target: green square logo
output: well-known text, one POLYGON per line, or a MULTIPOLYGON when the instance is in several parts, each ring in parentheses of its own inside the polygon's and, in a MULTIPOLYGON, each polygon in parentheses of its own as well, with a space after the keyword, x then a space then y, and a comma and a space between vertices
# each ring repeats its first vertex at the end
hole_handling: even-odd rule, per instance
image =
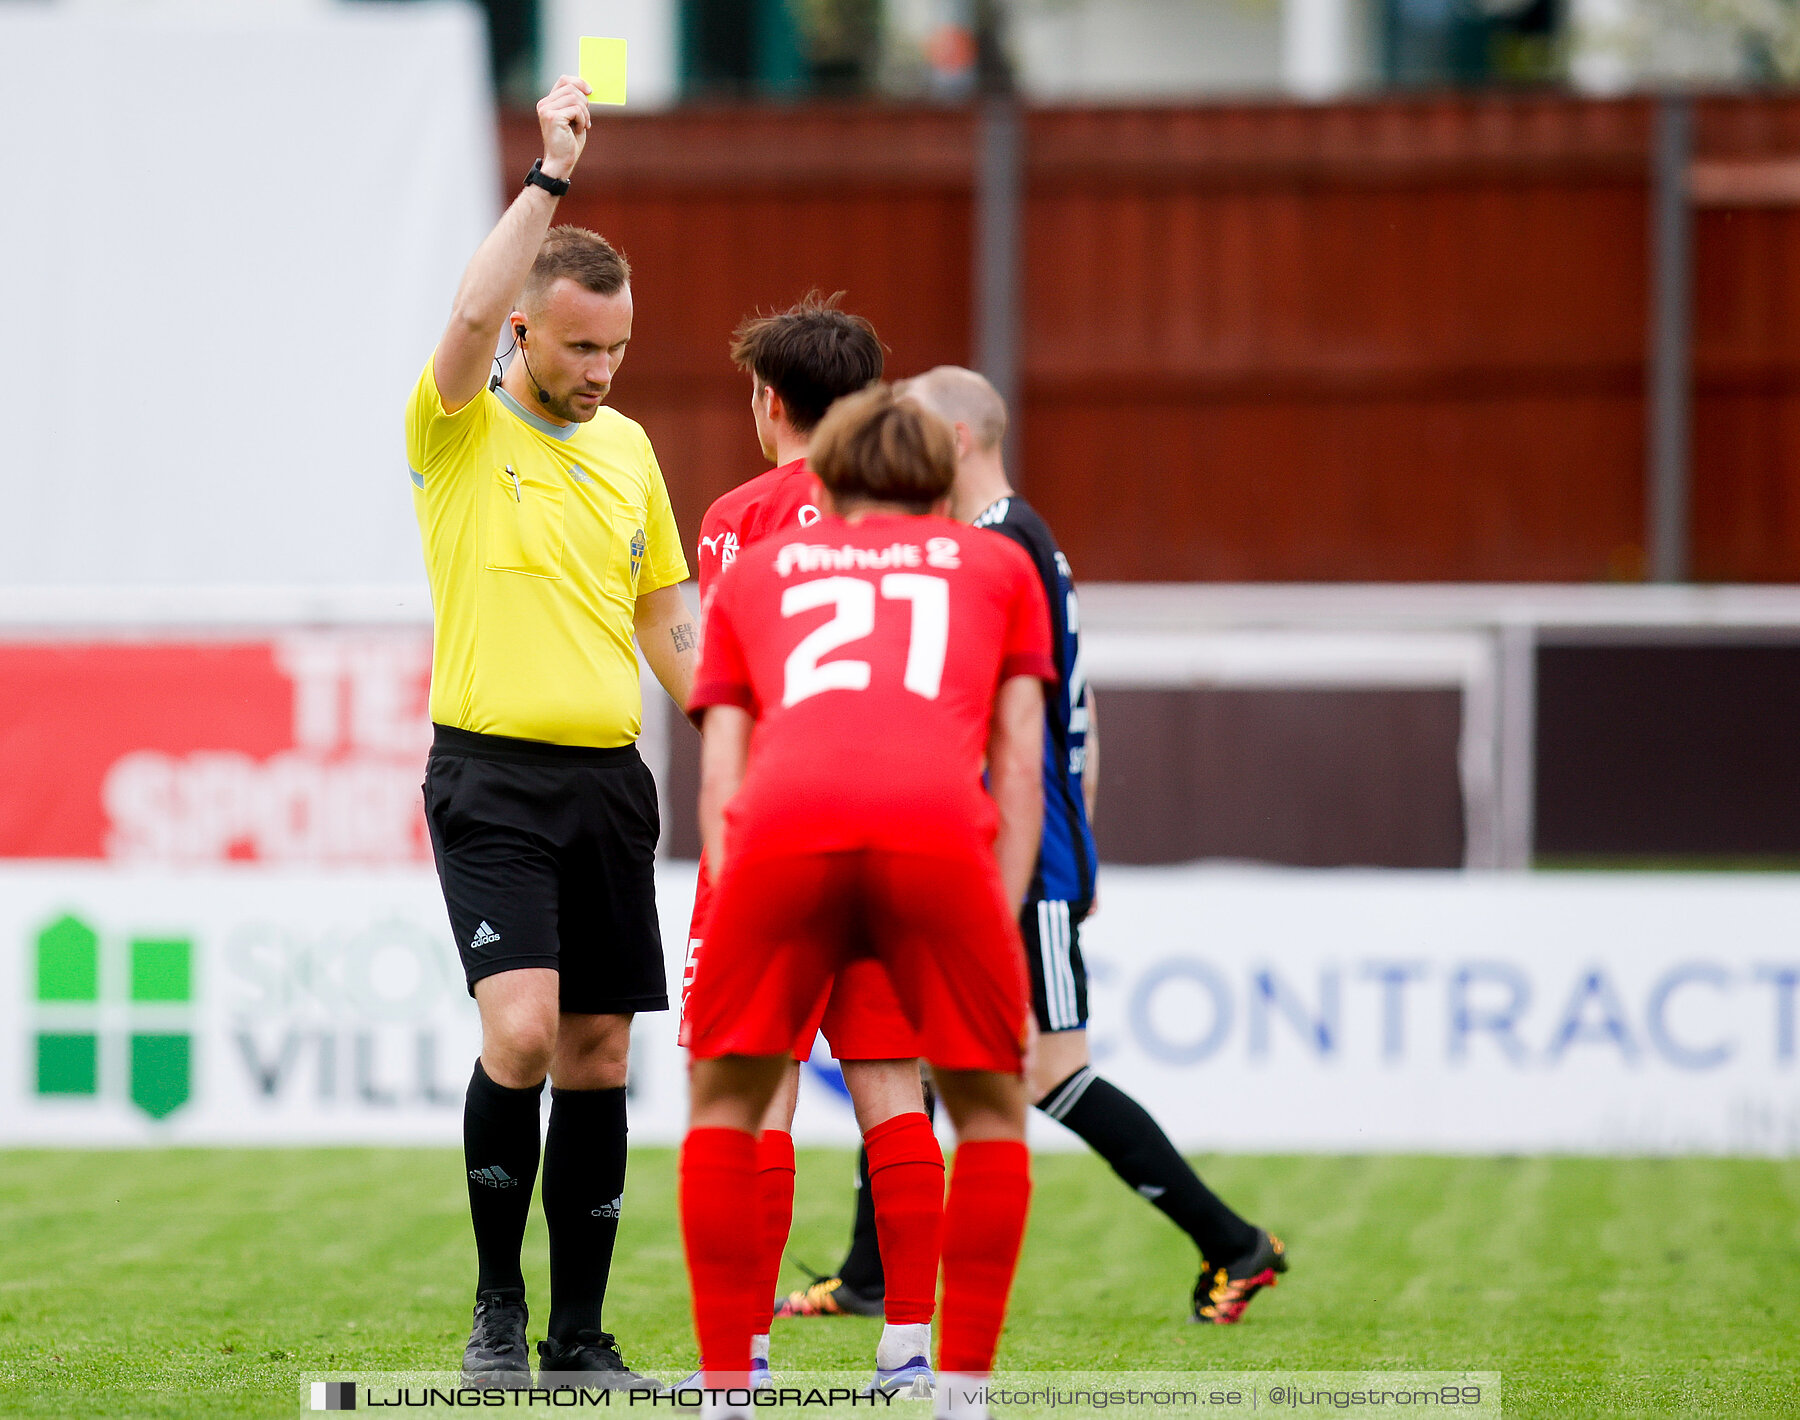
POLYGON ((191 1000, 191 943, 184 939, 139 939, 130 942, 130 997, 133 1002, 184 1003, 191 1000))
POLYGON ((35 1038, 35 1089, 40 1098, 96 1097, 101 1093, 99 1069, 102 985, 110 1002, 125 982, 129 1001, 123 1028, 129 1034, 108 1037, 108 1051, 124 1049, 130 1102, 156 1120, 164 1119, 189 1102, 192 1094, 193 1042, 188 1030, 194 998, 195 954, 192 939, 160 936, 103 939, 95 929, 70 913, 43 926, 31 939, 35 949, 33 990, 40 1009, 35 1038), (126 949, 123 963, 117 958, 121 945, 126 949))
POLYGON ((162 1119, 188 1101, 190 1090, 190 1038, 185 1034, 132 1034, 130 1041, 130 1099, 154 1119, 162 1119))
POLYGON ((36 937, 36 999, 40 1002, 97 1002, 99 993, 99 938, 92 928, 71 915, 65 915, 42 929, 36 937))
POLYGON ((36 1038, 36 1092, 41 1095, 65 1095, 92 1096, 98 1093, 98 1038, 92 1033, 39 1033, 36 1038))

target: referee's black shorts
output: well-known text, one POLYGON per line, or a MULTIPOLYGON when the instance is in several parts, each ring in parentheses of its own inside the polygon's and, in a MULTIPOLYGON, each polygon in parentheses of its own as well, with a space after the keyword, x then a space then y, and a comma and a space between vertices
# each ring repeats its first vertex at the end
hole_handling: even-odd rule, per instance
POLYGON ((660 828, 654 780, 634 746, 593 748, 552 745, 437 726, 422 790, 434 856, 469 989, 486 977, 515 968, 545 967, 560 973, 560 1007, 564 1012, 621 1014, 669 1008, 654 884, 654 855, 660 828))

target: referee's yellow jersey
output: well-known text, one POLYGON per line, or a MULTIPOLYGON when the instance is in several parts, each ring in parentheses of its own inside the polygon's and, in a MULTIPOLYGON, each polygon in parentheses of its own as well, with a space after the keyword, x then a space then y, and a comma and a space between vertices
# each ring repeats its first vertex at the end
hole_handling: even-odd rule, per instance
POLYGON ((688 573, 665 485, 648 438, 638 424, 603 405, 591 422, 562 427, 533 415, 499 388, 488 388, 455 414, 445 413, 430 362, 409 400, 406 422, 407 453, 436 619, 430 709, 433 722, 471 731, 560 744, 609 747, 632 743, 641 729, 642 706, 633 634, 636 597, 685 580, 688 573))

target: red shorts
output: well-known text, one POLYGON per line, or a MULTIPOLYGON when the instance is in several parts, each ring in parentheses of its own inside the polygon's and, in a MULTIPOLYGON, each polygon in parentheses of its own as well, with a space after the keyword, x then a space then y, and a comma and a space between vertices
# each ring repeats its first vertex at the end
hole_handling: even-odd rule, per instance
MULTIPOLYGON (((920 1055, 917 1035, 903 1010, 885 967, 876 959, 865 957, 849 961, 835 974, 795 1036, 790 1054, 797 1060, 809 1059, 816 1037, 822 1030, 836 1060, 914 1059, 920 1055)), ((690 1045, 689 1000, 715 891, 709 880, 706 863, 702 860, 684 967, 679 1006, 678 1043, 690 1045)))
POLYGON ((909 1021, 885 965, 875 958, 861 957, 845 963, 833 976, 828 996, 802 1026, 793 1043, 792 1055, 798 1060, 808 1059, 816 1036, 822 1031, 836 1060, 916 1059, 922 1054, 919 1034, 909 1021))
MULTIPOLYGON (((689 1045, 696 1057, 784 1055, 824 1004, 829 1040, 832 1012, 826 1000, 835 975, 848 982, 868 981, 865 966, 878 961, 903 1015, 917 1033, 915 1052, 940 1068, 1020 1073, 1029 996, 1022 942, 991 855, 984 851, 956 857, 872 850, 734 859, 714 896, 704 949, 696 962, 686 1015, 689 1045)), ((902 1058, 864 1049, 848 1058, 902 1058)))

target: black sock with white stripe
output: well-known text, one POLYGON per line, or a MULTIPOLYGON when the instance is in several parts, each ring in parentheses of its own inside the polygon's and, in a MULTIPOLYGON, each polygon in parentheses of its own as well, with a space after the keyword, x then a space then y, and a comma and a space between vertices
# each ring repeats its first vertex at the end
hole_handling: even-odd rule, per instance
POLYGON ((525 1287, 519 1257, 540 1158, 539 1110, 543 1083, 518 1090, 495 1083, 477 1060, 466 1095, 464 1122, 465 1165, 478 1260, 477 1291, 525 1287))
POLYGON ((1149 1200, 1192 1238, 1203 1256, 1213 1266, 1228 1265, 1254 1248, 1257 1232, 1206 1187, 1148 1112, 1135 1100, 1085 1066, 1048 1091, 1037 1107, 1069 1128, 1100 1154, 1126 1183, 1149 1200))

